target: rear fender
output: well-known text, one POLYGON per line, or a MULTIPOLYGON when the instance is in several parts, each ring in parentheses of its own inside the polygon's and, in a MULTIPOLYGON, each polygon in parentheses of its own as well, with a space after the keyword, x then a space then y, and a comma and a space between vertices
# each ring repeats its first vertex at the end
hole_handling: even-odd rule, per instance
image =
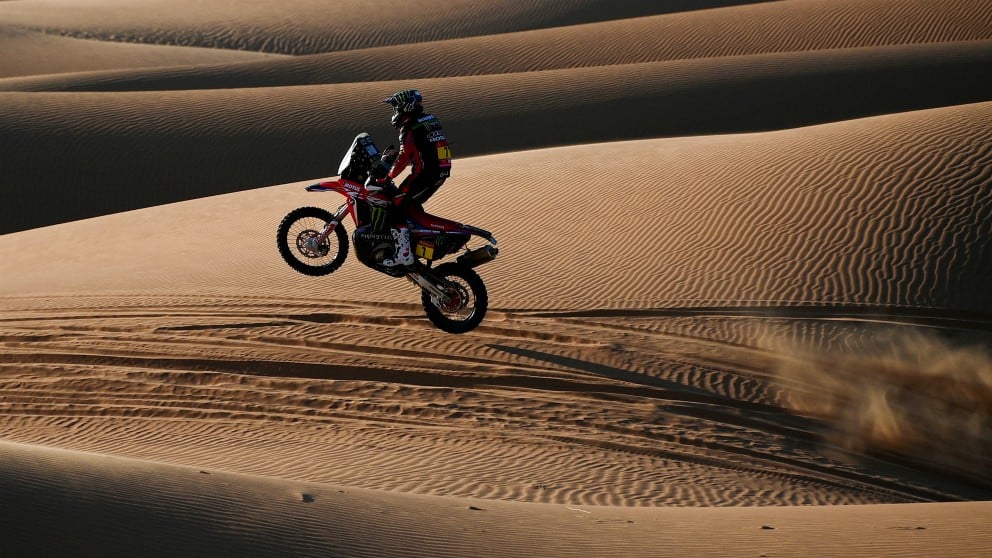
POLYGON ((496 244, 496 240, 489 231, 472 226, 464 224, 430 214, 423 211, 416 207, 409 209, 409 214, 413 222, 423 228, 439 232, 473 235, 479 236, 493 244, 496 244))
POLYGON ((494 236, 490 232, 480 228, 469 225, 462 225, 462 227, 467 233, 473 234, 482 238, 494 245, 496 245, 497 241, 494 236))

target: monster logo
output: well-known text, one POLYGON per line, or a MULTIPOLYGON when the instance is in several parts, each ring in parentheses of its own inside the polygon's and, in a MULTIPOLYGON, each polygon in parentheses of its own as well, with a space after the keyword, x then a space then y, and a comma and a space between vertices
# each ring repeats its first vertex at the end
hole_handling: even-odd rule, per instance
POLYGON ((386 208, 379 207, 370 205, 370 224, 373 231, 380 232, 387 230, 389 228, 388 211, 386 208))

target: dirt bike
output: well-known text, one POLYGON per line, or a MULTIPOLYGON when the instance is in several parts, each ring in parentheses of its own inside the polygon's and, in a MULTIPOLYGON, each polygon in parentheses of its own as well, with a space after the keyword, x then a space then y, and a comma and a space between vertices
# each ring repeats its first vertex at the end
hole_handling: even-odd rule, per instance
POLYGON ((309 276, 323 276, 332 273, 344 263, 349 251, 347 232, 341 221, 349 214, 355 225, 352 242, 359 261, 370 268, 393 277, 405 277, 422 289, 422 304, 428 318, 435 326, 449 333, 466 333, 482 323, 488 307, 488 294, 484 283, 474 268, 495 259, 498 252, 494 236, 485 230, 432 215, 414 207, 408 213, 410 243, 415 255, 414 265, 386 267, 382 260, 394 257, 395 244, 388 221, 390 196, 383 196, 379 185, 397 155, 391 146, 381 153, 368 133, 361 133, 354 140, 338 169, 339 179, 306 186, 307 192, 337 192, 347 199, 334 213, 318 207, 302 207, 294 210, 282 219, 277 232, 278 249, 283 258, 294 270, 309 276), (490 243, 473 249, 466 247, 472 237, 478 237, 490 243), (435 262, 462 250, 466 250, 453 261, 433 266, 435 262))

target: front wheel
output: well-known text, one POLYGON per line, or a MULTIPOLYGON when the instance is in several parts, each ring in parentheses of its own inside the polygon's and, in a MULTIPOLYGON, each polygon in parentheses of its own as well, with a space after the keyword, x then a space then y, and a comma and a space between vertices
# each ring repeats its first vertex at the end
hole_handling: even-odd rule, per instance
POLYGON ((321 208, 313 207, 303 207, 294 210, 285 216, 278 227, 277 240, 279 252, 288 265, 300 273, 311 276, 321 276, 329 274, 339 268, 346 259, 348 251, 348 242, 346 230, 339 222, 323 242, 317 242, 318 238, 328 223, 335 219, 331 213, 321 208))
POLYGON ((445 332, 457 334, 468 332, 475 328, 482 322, 488 307, 488 295, 484 282, 473 269, 450 261, 431 270, 431 275, 440 282, 440 286, 445 293, 444 299, 437 297, 425 290, 422 295, 422 302, 427 316, 434 325, 445 332))

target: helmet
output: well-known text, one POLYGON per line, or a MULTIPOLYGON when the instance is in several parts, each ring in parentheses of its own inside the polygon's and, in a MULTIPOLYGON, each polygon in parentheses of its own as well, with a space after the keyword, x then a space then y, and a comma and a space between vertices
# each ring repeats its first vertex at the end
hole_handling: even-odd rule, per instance
POLYGON ((394 107, 394 113, 391 122, 393 126, 399 127, 405 114, 416 114, 422 111, 422 96, 418 89, 408 89, 397 92, 382 101, 394 107))

